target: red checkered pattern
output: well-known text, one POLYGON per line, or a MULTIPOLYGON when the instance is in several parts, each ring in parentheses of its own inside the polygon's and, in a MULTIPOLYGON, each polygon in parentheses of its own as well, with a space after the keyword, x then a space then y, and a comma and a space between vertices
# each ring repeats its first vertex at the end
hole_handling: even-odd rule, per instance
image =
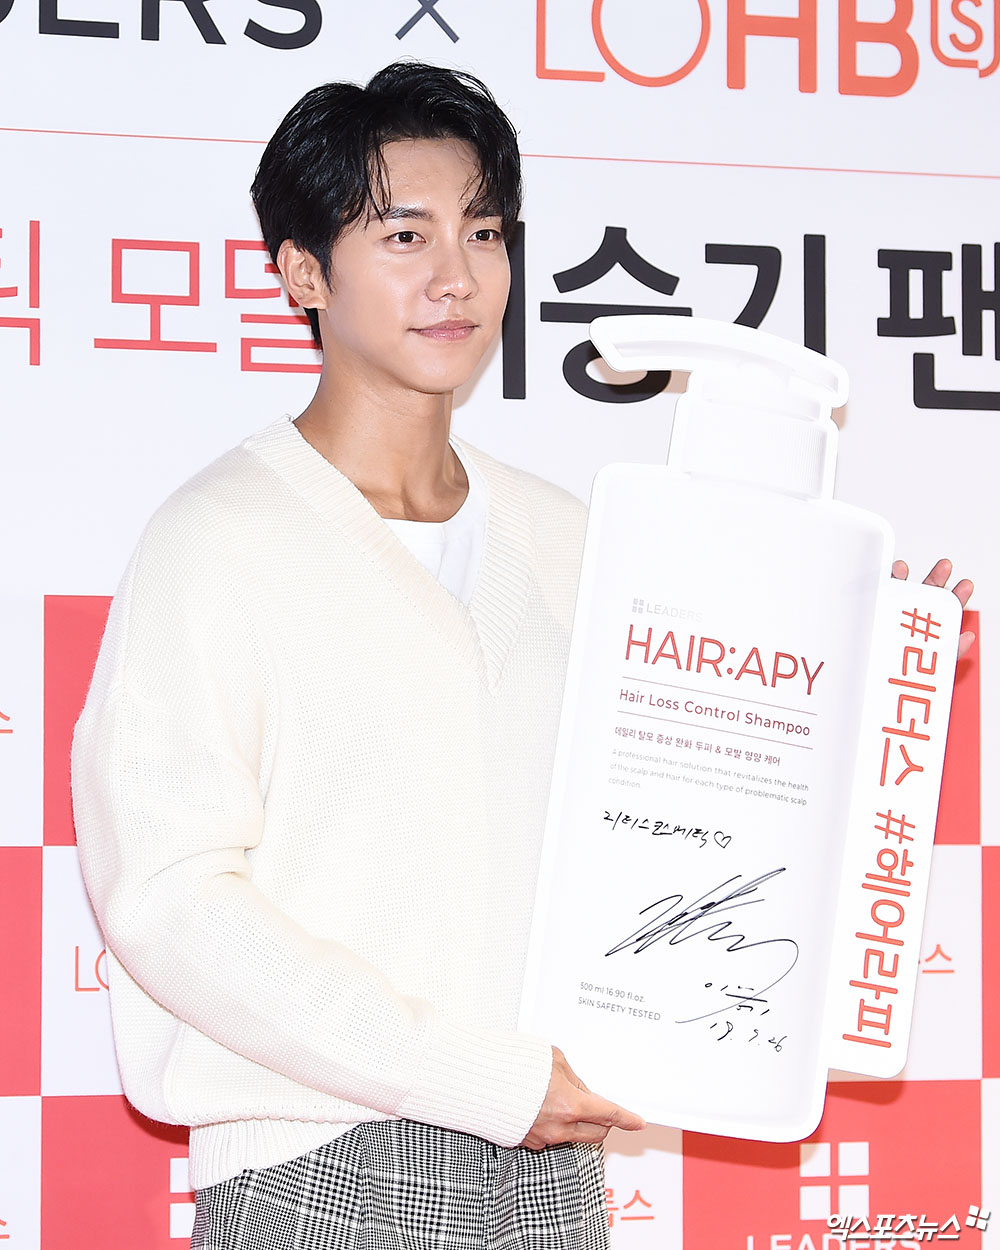
MULTIPOLYGON (((641 1138, 613 1139, 608 1155, 607 1206, 613 1246, 647 1250, 817 1250, 832 1245, 828 1215, 924 1217, 924 1235, 901 1233, 897 1245, 915 1245, 954 1214, 961 1226, 961 1245, 969 1250, 989 1241, 966 1222, 971 1204, 988 1211, 1000 1192, 1000 1002, 981 988, 1000 979, 1000 848, 979 846, 979 673, 976 653, 962 665, 956 691, 914 1023, 914 1040, 905 1079, 892 1082, 834 1081, 823 1120, 810 1142, 782 1145, 750 1143, 654 1128, 641 1138)), ((101 939, 79 879, 69 800, 68 752, 73 726, 84 698, 109 604, 105 597, 48 597, 44 612, 44 773, 37 777, 45 818, 0 849, 0 1001, 6 1006, 0 1039, 0 1250, 165 1250, 186 1245, 194 1208, 186 1177, 186 1133, 144 1120, 123 1099, 114 1066, 101 939)), ((12 716, 0 752, 26 722, 12 716)), ((30 613, 23 628, 38 630, 30 613)))

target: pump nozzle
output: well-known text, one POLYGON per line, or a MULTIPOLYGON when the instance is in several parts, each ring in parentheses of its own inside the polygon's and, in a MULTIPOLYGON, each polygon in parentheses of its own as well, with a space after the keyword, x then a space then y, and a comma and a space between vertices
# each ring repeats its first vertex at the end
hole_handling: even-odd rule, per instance
POLYGON ((667 463, 681 471, 742 481, 791 494, 829 498, 832 494, 836 457, 837 430, 829 414, 847 400, 848 376, 840 365, 817 352, 757 329, 709 320, 656 314, 599 318, 590 325, 591 338, 609 365, 618 371, 679 369, 692 372, 687 392, 677 403, 667 463))

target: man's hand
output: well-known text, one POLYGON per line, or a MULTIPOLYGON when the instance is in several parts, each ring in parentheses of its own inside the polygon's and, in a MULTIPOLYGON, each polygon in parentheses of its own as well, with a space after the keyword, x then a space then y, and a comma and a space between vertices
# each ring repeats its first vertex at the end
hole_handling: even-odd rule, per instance
POLYGON ((644 1129, 647 1123, 639 1116, 590 1092, 570 1067, 563 1054, 557 1047, 553 1047, 553 1066, 548 1091, 534 1123, 520 1145, 533 1150, 541 1150, 547 1146, 565 1142, 602 1142, 612 1127, 633 1131, 644 1129))
MULTIPOLYGON (((947 559, 939 559, 924 580, 924 584, 940 587, 944 587, 952 573, 953 569, 951 561, 947 559)), ((972 581, 968 579, 962 579, 952 589, 964 609, 974 589, 972 581)), ((960 636, 958 650, 959 659, 968 651, 975 639, 975 632, 966 630, 960 636)), ((909 570, 905 561, 897 560, 892 567, 892 577, 906 580, 909 570)))

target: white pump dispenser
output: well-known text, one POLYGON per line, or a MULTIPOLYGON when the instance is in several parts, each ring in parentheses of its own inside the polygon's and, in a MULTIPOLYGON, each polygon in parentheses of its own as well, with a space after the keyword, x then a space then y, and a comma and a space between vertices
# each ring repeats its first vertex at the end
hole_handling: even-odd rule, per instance
MULTIPOLYGON (((893 536, 883 519, 832 499, 838 431, 829 414, 847 398, 845 370, 815 352, 745 327, 663 315, 598 319, 590 332, 602 355, 618 370, 690 370, 688 390, 677 403, 667 465, 609 465, 596 476, 578 597, 521 1023, 561 1045, 588 1084, 652 1120, 707 1132, 783 1141, 808 1135, 821 1117, 831 1048, 824 1026, 840 877, 877 607, 889 582, 893 536)), ((853 1046, 866 1053, 887 1043, 853 1046)))
POLYGON ((746 482, 789 494, 825 499, 833 498, 838 429, 830 419, 832 409, 845 404, 849 385, 846 370, 823 355, 758 330, 709 320, 651 315, 598 318, 591 325, 591 338, 611 367, 619 371, 677 369, 691 372, 687 390, 677 401, 667 465, 680 471, 746 482))

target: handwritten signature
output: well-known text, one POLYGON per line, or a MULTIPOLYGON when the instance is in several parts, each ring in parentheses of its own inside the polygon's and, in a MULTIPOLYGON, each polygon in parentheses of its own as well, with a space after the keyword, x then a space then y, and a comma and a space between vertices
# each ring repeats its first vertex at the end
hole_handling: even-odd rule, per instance
POLYGON ((647 922, 605 953, 609 956, 628 950, 637 955, 665 939, 668 946, 675 947, 699 937, 705 937, 709 943, 722 943, 725 954, 742 953, 755 949, 771 948, 768 955, 784 954, 787 966, 779 960, 779 974, 760 990, 749 989, 747 994, 722 1008, 681 1019, 677 1023, 686 1023, 735 1010, 741 1003, 760 1002, 766 993, 787 976, 798 961, 799 946, 792 938, 784 937, 747 941, 746 934, 733 931, 731 919, 720 919, 724 914, 766 901, 763 895, 754 898, 760 887, 786 871, 783 866, 741 883, 741 873, 731 877, 704 893, 690 905, 685 906, 683 894, 672 894, 653 902, 640 910, 640 916, 660 908, 647 922))

